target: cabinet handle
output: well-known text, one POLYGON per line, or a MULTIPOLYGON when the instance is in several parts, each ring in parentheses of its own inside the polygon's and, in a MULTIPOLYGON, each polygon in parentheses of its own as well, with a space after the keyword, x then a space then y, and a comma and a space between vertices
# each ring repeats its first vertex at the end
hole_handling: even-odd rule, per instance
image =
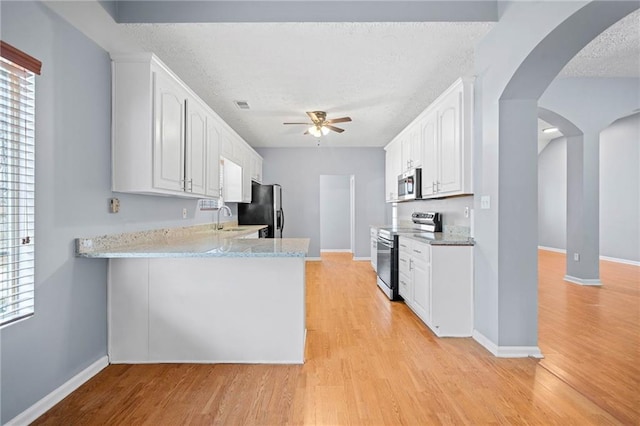
POLYGON ((423 253, 419 250, 414 249, 413 251, 416 253, 421 254, 423 253))
POLYGON ((437 181, 436 184, 437 192, 440 192, 440 183, 441 185, 440 181, 437 181))
POLYGON ((412 259, 409 259, 409 270, 411 271, 413 268, 413 263, 412 259))
POLYGON ((193 179, 189 179, 189 192, 193 192, 193 179))
POLYGON ((432 192, 435 193, 437 192, 436 184, 435 180, 433 183, 432 181, 432 192))
POLYGON ((406 263, 406 259, 400 258, 400 261, 406 263))

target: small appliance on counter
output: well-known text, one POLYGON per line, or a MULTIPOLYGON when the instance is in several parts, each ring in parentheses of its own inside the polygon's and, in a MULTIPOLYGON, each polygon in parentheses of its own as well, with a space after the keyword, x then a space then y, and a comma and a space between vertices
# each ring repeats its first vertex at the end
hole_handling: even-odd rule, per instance
POLYGON ((281 186, 276 184, 270 185, 261 185, 252 181, 252 203, 238 203, 238 225, 269 225, 265 232, 261 229, 260 238, 282 238, 282 233, 284 226, 284 215, 281 202, 282 200, 282 193, 281 186))
POLYGON ((414 212, 411 217, 415 227, 382 227, 378 229, 377 252, 377 285, 390 300, 402 300, 399 294, 399 272, 398 268, 399 258, 399 237, 402 233, 429 232, 433 233, 442 231, 442 215, 437 212, 414 212))
POLYGON ((412 215, 412 220, 416 227, 421 230, 428 232, 442 232, 442 218, 440 213, 436 212, 414 212, 412 215))

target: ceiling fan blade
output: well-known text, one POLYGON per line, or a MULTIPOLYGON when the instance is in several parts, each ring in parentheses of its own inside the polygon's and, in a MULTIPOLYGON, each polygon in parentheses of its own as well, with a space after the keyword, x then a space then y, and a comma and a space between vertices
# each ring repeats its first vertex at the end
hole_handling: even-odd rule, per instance
POLYGON ((331 125, 325 124, 324 127, 326 127, 335 132, 340 133, 344 132, 344 129, 339 128, 331 125))
POLYGON ((343 117, 341 118, 331 119, 326 121, 325 123, 332 124, 346 122, 350 122, 353 120, 349 117, 343 117))
POLYGON ((310 117, 314 124, 321 120, 318 117, 315 112, 306 112, 309 117, 310 117))
POLYGON ((285 125, 308 125, 310 126, 314 124, 315 123, 310 123, 292 122, 286 122, 282 124, 285 125))

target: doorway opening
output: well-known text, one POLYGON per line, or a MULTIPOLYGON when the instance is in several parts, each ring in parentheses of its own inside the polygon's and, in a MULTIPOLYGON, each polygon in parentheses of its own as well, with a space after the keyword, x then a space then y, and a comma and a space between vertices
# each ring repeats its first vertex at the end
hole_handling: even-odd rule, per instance
POLYGON ((344 252, 353 253, 355 248, 355 175, 320 175, 320 252, 344 252))

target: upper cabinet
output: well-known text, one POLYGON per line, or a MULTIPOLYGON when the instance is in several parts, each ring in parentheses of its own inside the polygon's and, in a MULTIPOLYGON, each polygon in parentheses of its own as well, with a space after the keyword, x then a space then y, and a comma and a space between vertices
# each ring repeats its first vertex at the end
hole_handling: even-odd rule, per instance
MULTIPOLYGON (((401 171, 420 167, 422 171, 422 198, 438 198, 472 193, 472 134, 473 84, 471 79, 459 79, 439 97, 387 146, 387 157, 389 153, 388 147, 399 142, 402 147, 401 171)), ((387 193, 387 201, 396 201, 389 198, 387 193)), ((387 176, 389 183, 392 177, 387 176)))
POLYGON ((112 55, 113 84, 112 89, 112 191, 127 192, 196 198, 219 198, 221 194, 219 159, 231 149, 231 158, 243 165, 236 156, 241 153, 240 160, 244 159, 244 151, 253 151, 230 127, 158 59, 152 53, 112 55))
POLYGON ((396 202, 398 199, 398 176, 404 171, 402 165, 402 142, 396 139, 385 147, 386 154, 385 159, 385 187, 386 191, 385 198, 386 202, 396 202))
POLYGON ((429 164, 423 167, 422 188, 422 194, 423 198, 448 196, 453 195, 472 194, 472 130, 473 88, 471 80, 460 79, 441 95, 427 110, 422 128, 425 158, 429 164))

